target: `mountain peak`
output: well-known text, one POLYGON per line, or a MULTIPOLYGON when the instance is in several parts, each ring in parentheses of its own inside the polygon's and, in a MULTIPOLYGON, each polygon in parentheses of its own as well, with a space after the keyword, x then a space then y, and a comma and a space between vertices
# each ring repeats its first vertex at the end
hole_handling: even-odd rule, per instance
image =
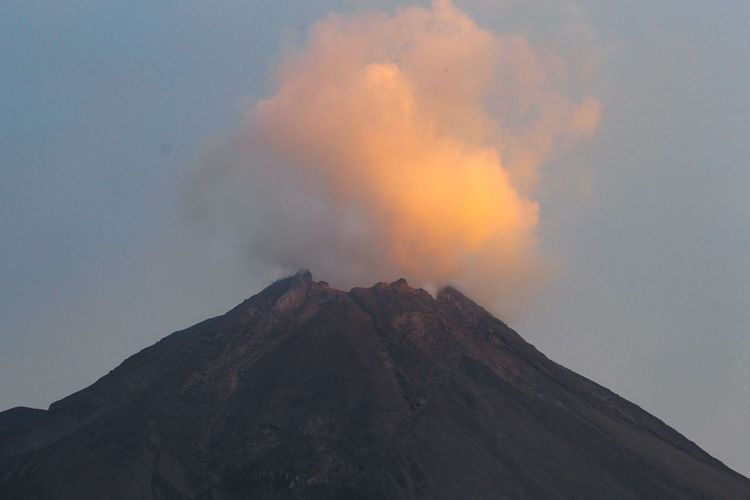
POLYGON ((300 269, 294 274, 278 280, 267 287, 266 290, 273 289, 276 293, 280 292, 284 294, 294 290, 305 289, 309 288, 314 283, 312 275, 310 271, 306 269, 300 269))
POLYGON ((311 272, 307 269, 300 269, 293 275, 290 277, 297 282, 312 282, 313 278, 311 272))
POLYGON ((316 281, 304 270, 275 282, 224 315, 169 336, 132 357, 91 386, 52 405, 47 412, 16 410, 0 416, 0 428, 6 423, 0 445, 0 499, 62 498, 93 499, 169 498, 274 499, 340 498, 447 499, 470 498, 750 498, 750 481, 732 471, 653 416, 602 387, 554 363, 455 288, 444 287, 435 298, 401 280, 343 292, 316 281))

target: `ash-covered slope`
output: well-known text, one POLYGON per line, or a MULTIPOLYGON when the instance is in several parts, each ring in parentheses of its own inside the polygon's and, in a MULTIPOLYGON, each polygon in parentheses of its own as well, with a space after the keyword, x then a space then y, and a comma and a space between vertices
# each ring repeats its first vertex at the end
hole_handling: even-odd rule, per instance
POLYGON ((307 271, 275 283, 226 314, 174 334, 135 355, 93 385, 54 404, 43 416, 29 410, 0 413, 0 424, 8 422, 0 436, 0 499, 120 499, 375 498, 487 499, 750 498, 750 480, 734 472, 656 418, 600 386, 552 362, 497 319, 452 288, 443 289, 436 298, 401 281, 343 292, 313 280, 307 271))

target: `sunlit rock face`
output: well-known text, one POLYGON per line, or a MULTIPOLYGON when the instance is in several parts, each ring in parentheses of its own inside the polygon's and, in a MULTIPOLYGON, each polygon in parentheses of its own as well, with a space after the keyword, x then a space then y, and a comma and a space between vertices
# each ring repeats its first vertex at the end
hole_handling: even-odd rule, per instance
POLYGON ((729 469, 656 418, 600 386, 552 362, 503 323, 453 288, 442 289, 436 297, 401 280, 345 292, 315 281, 308 271, 278 281, 225 314, 173 334, 135 355, 88 388, 53 404, 47 412, 23 409, 0 413, 0 499, 162 499, 429 498, 433 499, 564 498, 750 498, 750 481, 729 469))

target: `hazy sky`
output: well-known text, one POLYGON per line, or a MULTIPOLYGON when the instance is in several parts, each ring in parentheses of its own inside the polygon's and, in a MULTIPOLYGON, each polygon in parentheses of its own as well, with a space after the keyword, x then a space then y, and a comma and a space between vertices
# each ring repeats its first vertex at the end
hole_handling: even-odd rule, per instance
MULTIPOLYGON (((185 213, 184 195, 205 142, 237 125, 242 104, 272 94, 272 70, 289 44, 301 38, 309 26, 330 11, 388 10, 400 2, 299 0, 267 1, 98 2, 6 1, 0 21, 0 389, 0 409, 21 405, 42 407, 93 382, 131 354, 171 332, 228 309, 267 284, 279 272, 257 264, 221 232, 196 226, 185 213)), ((750 474, 750 202, 745 192, 750 184, 750 32, 746 29, 750 6, 745 0, 632 2, 588 1, 584 2, 456 0, 454 4, 499 34, 510 28, 543 39, 553 26, 573 20, 597 54, 593 91, 602 105, 602 119, 596 137, 547 165, 540 191, 542 248, 560 264, 558 274, 512 326, 550 357, 644 407, 741 473, 750 474), (564 189, 566 167, 586 172, 584 185, 564 189)))

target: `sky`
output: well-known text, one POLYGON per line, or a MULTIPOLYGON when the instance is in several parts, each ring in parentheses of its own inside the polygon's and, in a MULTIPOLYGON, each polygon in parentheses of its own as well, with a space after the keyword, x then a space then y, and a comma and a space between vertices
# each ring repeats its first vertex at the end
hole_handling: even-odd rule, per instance
MULTIPOLYGON (((389 12, 401 2, 300 0, 266 1, 100 2, 96 1, 46 2, 6 2, 0 21, 0 396, 0 410, 19 405, 42 407, 90 384, 130 355, 170 333, 227 310, 285 272, 256 258, 225 231, 196 222, 187 195, 211 145, 237 130, 248 105, 275 94, 274 70, 314 24, 332 11, 353 14, 372 10, 389 12)), ((548 356, 647 409, 737 471, 750 475, 750 203, 745 191, 750 182, 750 60, 749 3, 742 1, 579 2, 455 0, 455 5, 492 33, 516 33, 595 62, 577 66, 602 109, 595 135, 544 162, 534 196, 539 205, 539 247, 555 264, 555 271, 521 313, 507 319, 518 332, 548 356)))

